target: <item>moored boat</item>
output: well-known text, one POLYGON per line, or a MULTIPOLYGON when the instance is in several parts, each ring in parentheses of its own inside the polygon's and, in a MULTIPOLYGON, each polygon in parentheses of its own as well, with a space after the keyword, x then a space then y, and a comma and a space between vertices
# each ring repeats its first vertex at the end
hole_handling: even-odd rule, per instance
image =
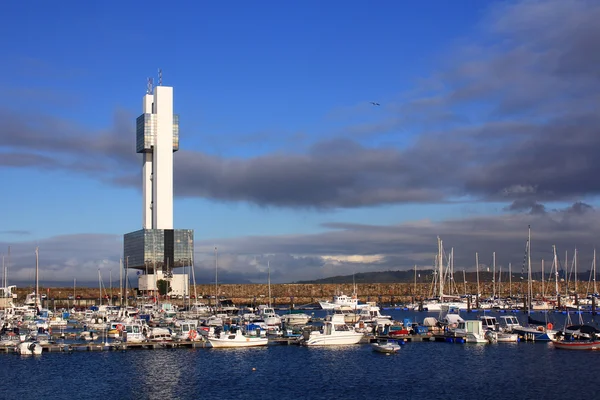
POLYGON ((597 339, 593 340, 558 340, 554 339, 552 342, 555 348, 559 349, 572 350, 600 350, 600 340, 597 339))
POLYGON ((345 345, 358 344, 363 337, 363 333, 357 332, 352 328, 346 325, 342 315, 337 314, 333 314, 330 320, 325 321, 322 330, 318 331, 305 332, 301 344, 308 346, 339 345, 345 345))
POLYGON ((373 351, 381 353, 394 353, 400 350, 400 346, 396 341, 384 339, 379 339, 378 341, 371 344, 373 351))
POLYGON ((244 335, 240 328, 235 331, 236 332, 222 333, 217 337, 209 337, 207 338, 209 342, 213 348, 247 347, 264 346, 268 345, 268 339, 265 337, 248 336, 244 335))

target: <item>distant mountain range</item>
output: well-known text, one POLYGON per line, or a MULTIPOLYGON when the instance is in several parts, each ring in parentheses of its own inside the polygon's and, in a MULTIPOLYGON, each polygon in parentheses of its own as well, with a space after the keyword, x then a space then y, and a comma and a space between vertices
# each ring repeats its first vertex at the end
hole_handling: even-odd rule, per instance
MULTIPOLYGON (((372 283, 411 283, 415 282, 415 270, 391 271, 386 271, 359 273, 352 275, 337 276, 308 281, 301 281, 295 282, 302 284, 325 284, 372 283)), ((455 273, 454 279, 456 283, 473 282, 477 281, 477 272, 455 273)), ((417 274, 416 279, 417 283, 424 283, 431 282, 434 275, 434 270, 430 269, 428 270, 417 270, 417 274)), ((492 282, 494 273, 486 271, 479 271, 479 282, 492 282)), ((577 273, 577 280, 582 283, 590 281, 590 271, 577 273)), ((527 273, 518 273, 512 272, 512 279, 513 283, 527 279, 527 273)), ((496 273, 499 282, 508 282, 510 279, 508 272, 502 272, 501 276, 496 273)), ((532 279, 538 281, 542 279, 541 272, 532 273, 532 279)), ((546 281, 550 280, 548 272, 543 279, 546 281)), ((560 274, 558 279, 564 279, 564 274, 560 274)), ((569 279, 574 280, 573 274, 569 279)), ((596 280, 599 279, 597 274, 596 280)), ((551 279, 554 280, 554 275, 551 279)))

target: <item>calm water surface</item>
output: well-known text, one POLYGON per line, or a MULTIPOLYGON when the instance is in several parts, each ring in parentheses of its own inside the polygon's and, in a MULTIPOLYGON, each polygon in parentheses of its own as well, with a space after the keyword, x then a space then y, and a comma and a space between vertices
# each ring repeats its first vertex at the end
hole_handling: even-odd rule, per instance
MULTIPOLYGON (((561 399, 572 397, 598 399, 600 395, 596 382, 600 376, 600 352, 576 352, 555 350, 551 344, 531 343, 477 345, 426 343, 407 343, 398 354, 386 355, 373 352, 368 345, 362 345, 326 348, 309 348, 293 346, 274 346, 250 349, 197 349, 131 350, 123 352, 95 352, 45 353, 38 357, 0 354, 0 398, 97 399, 309 399, 361 398, 396 399, 404 397, 458 399, 510 398, 515 399, 561 399)), ((393 315, 398 319, 407 315, 393 315)))

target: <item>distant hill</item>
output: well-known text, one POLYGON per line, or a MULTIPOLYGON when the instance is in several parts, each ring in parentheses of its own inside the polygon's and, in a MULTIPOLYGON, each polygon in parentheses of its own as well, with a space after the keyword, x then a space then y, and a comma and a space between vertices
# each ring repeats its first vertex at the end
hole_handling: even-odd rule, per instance
MULTIPOLYGON (((411 283, 415 281, 415 270, 391 271, 383 271, 363 273, 357 273, 353 275, 335 276, 321 279, 306 281, 299 281, 295 283, 303 284, 325 284, 372 283, 411 283)), ((469 282, 477 282, 477 272, 468 272, 464 274, 461 270, 460 272, 455 272, 454 282, 458 283, 469 282)), ((431 269, 426 270, 417 270, 417 283, 424 283, 431 282, 435 272, 431 269)), ((479 271, 479 282, 492 282, 492 272, 484 271, 479 271)), ((578 273, 578 281, 582 284, 587 284, 590 278, 590 271, 586 272, 578 273)), ((516 283, 527 279, 527 274, 512 272, 512 282, 516 283)), ((498 282, 508 282, 510 279, 508 272, 502 272, 501 277, 497 272, 498 282)), ((536 281, 541 281, 541 272, 532 273, 532 279, 536 281)), ((544 281, 548 282, 550 274, 546 273, 544 281)), ((561 273, 558 279, 564 279, 561 273)), ((574 280, 573 276, 571 276, 570 280, 574 280)), ((553 282, 554 276, 551 277, 553 282)), ((599 280, 597 275, 596 281, 599 280)))

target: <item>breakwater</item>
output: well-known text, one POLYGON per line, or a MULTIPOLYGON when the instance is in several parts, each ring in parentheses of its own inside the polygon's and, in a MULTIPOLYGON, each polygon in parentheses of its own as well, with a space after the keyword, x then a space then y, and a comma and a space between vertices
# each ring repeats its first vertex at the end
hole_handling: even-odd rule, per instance
MULTIPOLYGON (((362 302, 372 301, 380 303, 406 303, 416 299, 429 297, 437 293, 430 283, 356 283, 356 293, 362 302)), ((350 295, 354 290, 353 284, 271 284, 271 299, 274 304, 291 304, 300 305, 312 303, 322 300, 331 299, 333 295, 341 293, 350 295)), ((108 302, 105 297, 118 298, 119 288, 103 289, 101 295, 98 288, 56 288, 40 287, 40 293, 46 295, 45 301, 54 303, 58 307, 77 305, 87 306, 100 303, 100 297, 104 303, 108 302)), ((267 284, 218 284, 218 296, 232 300, 236 304, 258 304, 267 302, 269 292, 267 284)), ((527 290, 526 284, 519 282, 511 285, 507 282, 495 285, 491 282, 482 282, 479 286, 482 297, 491 297, 495 291, 496 295, 523 297, 527 290)), ((190 287, 190 294, 207 303, 213 302, 217 289, 214 284, 203 284, 190 287)), ((459 282, 452 286, 446 286, 445 293, 465 294, 477 292, 477 283, 459 282)), ((554 294, 555 290, 554 282, 549 283, 533 282, 534 297, 540 297, 544 293, 549 296, 554 294)), ((17 293, 18 297, 17 302, 23 301, 27 293, 31 293, 32 288, 18 288, 17 293)), ((586 297, 587 282, 580 282, 577 292, 580 297, 586 297)), ((132 301, 141 294, 130 288, 128 296, 132 301)), ((561 294, 566 295, 566 282, 559 282, 559 290, 561 294)), ((118 305, 118 300, 112 302, 118 305)), ((571 282, 570 287, 575 287, 571 282)))

